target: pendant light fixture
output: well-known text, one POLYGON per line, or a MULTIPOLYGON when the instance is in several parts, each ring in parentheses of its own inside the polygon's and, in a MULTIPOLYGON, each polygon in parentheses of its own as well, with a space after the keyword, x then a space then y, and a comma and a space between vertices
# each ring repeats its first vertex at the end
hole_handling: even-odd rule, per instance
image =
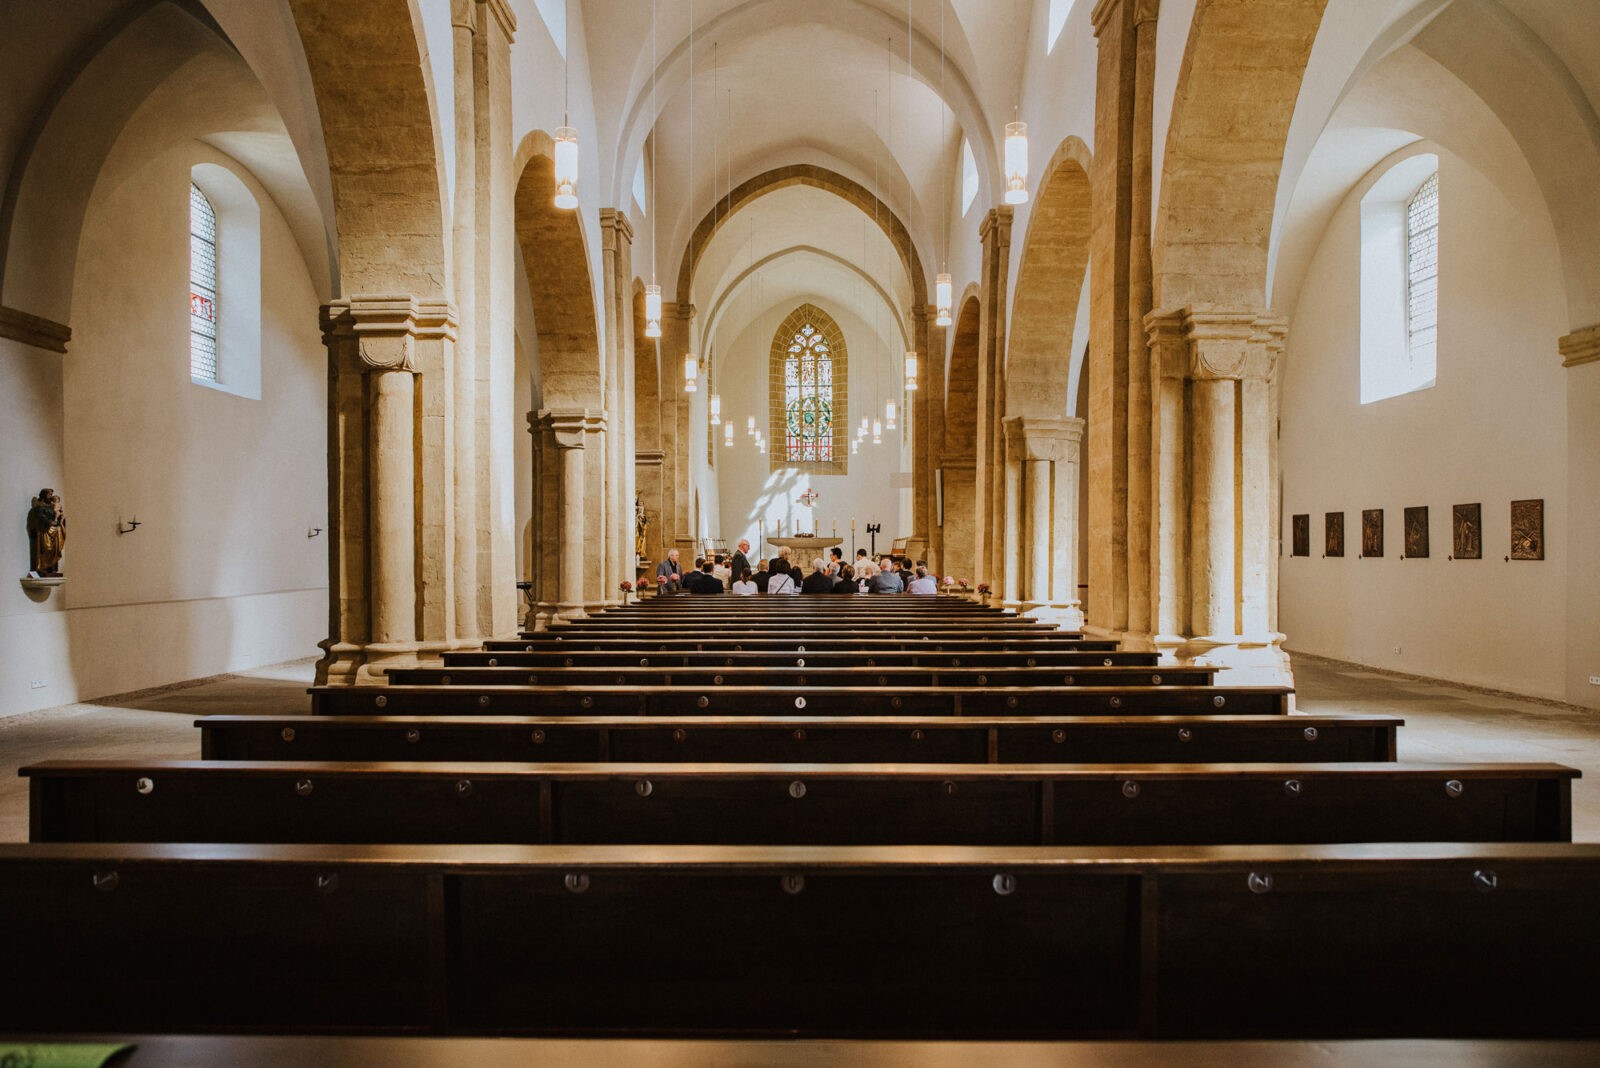
POLYGON ((852 439, 851 446, 851 453, 854 455, 859 453, 860 438, 852 439))
POLYGON ((684 356, 684 392, 697 392, 698 366, 697 355, 691 352, 684 356))
POLYGON ((882 444, 882 431, 883 429, 881 420, 873 419, 872 424, 873 444, 878 445, 882 444))
MULTIPOLYGON (((721 399, 720 394, 713 392, 710 398, 710 422, 712 426, 722 425, 721 410, 721 399)), ((728 431, 731 435, 731 423, 728 431)))
POLYGON ((898 411, 896 401, 890 400, 886 403, 885 418, 886 428, 893 431, 896 427, 896 419, 898 411))
POLYGON ((651 178, 650 184, 651 252, 651 283, 645 286, 645 337, 650 338, 661 338, 662 303, 661 290, 656 282, 657 238, 656 217, 660 214, 656 198, 656 164, 655 141, 659 116, 656 109, 657 27, 656 2, 652 0, 652 28, 651 122, 650 145, 651 178))
MULTIPOLYGON (((936 274, 935 297, 935 326, 948 327, 952 324, 953 290, 952 278, 946 269, 936 274)), ((944 113, 946 96, 945 78, 944 7, 941 3, 940 26, 940 99, 941 134, 940 151, 943 151, 946 138, 944 113)), ((948 178, 945 174, 945 200, 940 215, 947 217, 949 213, 948 178)), ((946 236, 946 249, 943 261, 947 267, 948 247, 948 236, 946 236)))
POLYGON ((746 432, 747 436, 758 437, 756 430, 756 421, 754 415, 747 417, 746 432))
POLYGON ((734 444, 734 428, 731 422, 724 425, 724 443, 725 447, 732 447, 734 444))
POLYGON ((1019 105, 1014 111, 1014 121, 1006 125, 1004 145, 1005 190, 1003 199, 1006 204, 1015 205, 1027 202, 1028 155, 1027 127, 1025 122, 1019 121, 1019 105))
POLYGON ((951 275, 947 273, 939 273, 936 279, 936 325, 942 327, 948 327, 952 321, 953 287, 951 275))
POLYGON ((1015 121, 1005 126, 1005 166, 1006 188, 1004 196, 1004 203, 1015 205, 1027 202, 1028 156, 1027 126, 1025 122, 1015 121))
POLYGON ((905 390, 909 392, 918 390, 918 355, 916 351, 906 351, 905 356, 905 390))
POLYGON ((576 129, 569 125, 570 81, 570 32, 566 27, 570 25, 570 14, 564 7, 563 75, 564 79, 563 125, 554 132, 554 173, 555 185, 554 206, 563 210, 574 210, 578 204, 576 190, 578 179, 578 135, 576 129))

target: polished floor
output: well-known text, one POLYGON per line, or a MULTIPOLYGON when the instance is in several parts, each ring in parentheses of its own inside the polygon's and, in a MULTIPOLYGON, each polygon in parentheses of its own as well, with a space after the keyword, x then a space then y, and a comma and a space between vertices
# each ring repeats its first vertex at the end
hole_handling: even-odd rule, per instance
MULTIPOLYGON (((1295 659, 1298 709, 1307 713, 1367 712, 1403 715, 1408 724, 1400 731, 1399 759, 1409 761, 1557 762, 1579 768, 1585 775, 1573 790, 1573 840, 1600 843, 1600 712, 1396 676, 1348 664, 1299 655, 1295 659)), ((164 690, 0 718, 0 842, 27 840, 26 782, 15 775, 17 767, 48 759, 197 759, 200 738, 192 723, 197 716, 215 713, 284 715, 309 711, 305 688, 311 681, 313 661, 307 660, 164 690)))

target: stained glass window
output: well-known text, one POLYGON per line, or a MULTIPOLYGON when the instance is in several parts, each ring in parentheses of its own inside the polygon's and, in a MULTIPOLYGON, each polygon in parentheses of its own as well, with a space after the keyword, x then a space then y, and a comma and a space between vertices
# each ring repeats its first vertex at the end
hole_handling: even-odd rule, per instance
POLYGON ((791 463, 830 462, 834 460, 833 419, 833 362, 831 348, 821 332, 812 322, 806 322, 795 334, 788 348, 784 366, 786 457, 791 463))
POLYGON ((217 217, 212 205, 198 187, 191 183, 190 204, 191 263, 190 270, 191 377, 197 380, 213 382, 218 381, 217 340, 218 311, 217 306, 218 259, 217 254, 217 217))
POLYGON ((1440 203, 1437 171, 1419 189, 1407 206, 1407 330, 1408 350, 1413 363, 1434 361, 1437 343, 1440 203))

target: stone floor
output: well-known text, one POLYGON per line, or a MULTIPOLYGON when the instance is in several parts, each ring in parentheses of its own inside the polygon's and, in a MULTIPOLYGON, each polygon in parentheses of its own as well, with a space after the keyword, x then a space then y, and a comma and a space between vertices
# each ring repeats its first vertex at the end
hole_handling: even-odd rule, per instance
MULTIPOLYGON (((1554 762, 1575 766, 1586 774, 1573 791, 1573 837, 1579 841, 1600 841, 1600 712, 1409 678, 1301 654, 1294 657, 1298 710, 1308 713, 1382 713, 1403 715, 1408 723, 1400 732, 1399 759, 1410 761, 1475 761, 1554 762)), ((200 744, 193 718, 212 713, 284 715, 309 711, 305 688, 311 681, 313 661, 307 660, 155 691, 0 719, 0 842, 27 840, 27 784, 14 774, 19 766, 55 758, 196 759, 200 744)))

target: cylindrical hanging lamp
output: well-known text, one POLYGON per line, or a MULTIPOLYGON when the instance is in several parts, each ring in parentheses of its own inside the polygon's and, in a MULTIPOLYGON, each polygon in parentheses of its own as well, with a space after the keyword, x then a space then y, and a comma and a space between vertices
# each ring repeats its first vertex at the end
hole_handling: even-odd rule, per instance
POLYGON ((951 276, 947 273, 939 273, 936 278, 936 325, 942 327, 949 326, 952 321, 951 315, 953 302, 953 289, 951 276))
POLYGON ((734 425, 730 422, 724 425, 724 446, 729 447, 734 446, 734 425))
POLYGON ((1014 205, 1024 203, 1028 200, 1027 182, 1028 176, 1028 154, 1027 127, 1025 122, 1018 121, 1006 125, 1005 131, 1005 146, 1004 155, 1006 186, 1003 202, 1014 205))
POLYGON ((882 443, 882 422, 875 418, 872 422, 873 445, 877 445, 882 443))
POLYGON ((918 354, 914 351, 906 351, 905 356, 905 390, 915 392, 918 388, 918 354))
POLYGON ((684 358, 684 392, 697 392, 698 364, 697 356, 692 352, 686 354, 684 358))
POLYGON ((651 338, 658 338, 662 336, 661 326, 662 312, 661 288, 657 285, 652 284, 645 287, 645 336, 651 338))
POLYGON ((860 438, 852 439, 851 446, 851 454, 858 454, 859 452, 860 438))
POLYGON ((896 428, 897 408, 897 403, 891 400, 886 403, 885 421, 887 429, 892 430, 896 428))
POLYGON ((554 136, 555 206, 560 209, 571 210, 578 206, 576 187, 578 180, 578 135, 575 128, 563 126, 556 129, 554 136))
POLYGON ((747 427, 746 429, 747 435, 760 437, 756 432, 756 421, 754 415, 747 417, 747 427))
MULTIPOLYGON (((721 416, 721 401, 720 394, 714 392, 711 396, 710 401, 710 422, 712 426, 721 425, 722 421, 721 416)), ((731 442, 732 427, 730 423, 728 431, 731 442)))

